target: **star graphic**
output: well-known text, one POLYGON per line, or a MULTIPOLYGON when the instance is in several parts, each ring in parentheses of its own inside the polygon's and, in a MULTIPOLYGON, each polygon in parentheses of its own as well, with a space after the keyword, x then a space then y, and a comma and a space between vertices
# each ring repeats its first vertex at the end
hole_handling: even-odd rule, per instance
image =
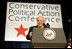
POLYGON ((21 28, 15 28, 13 29, 17 30, 18 34, 17 33, 17 37, 22 34, 22 35, 26 37, 25 32, 26 30, 27 32, 28 28, 23 28, 22 23, 20 27, 21 28))

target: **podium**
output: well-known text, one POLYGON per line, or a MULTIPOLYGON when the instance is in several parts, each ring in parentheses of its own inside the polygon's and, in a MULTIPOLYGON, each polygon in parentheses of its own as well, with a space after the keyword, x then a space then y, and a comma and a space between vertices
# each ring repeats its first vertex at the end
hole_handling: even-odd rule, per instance
POLYGON ((31 46, 33 48, 65 48, 65 47, 67 43, 64 32, 62 28, 51 28, 56 32, 56 36, 55 39, 51 40, 46 40, 43 36, 43 30, 44 32, 45 28, 33 28, 33 33, 32 37, 31 46))

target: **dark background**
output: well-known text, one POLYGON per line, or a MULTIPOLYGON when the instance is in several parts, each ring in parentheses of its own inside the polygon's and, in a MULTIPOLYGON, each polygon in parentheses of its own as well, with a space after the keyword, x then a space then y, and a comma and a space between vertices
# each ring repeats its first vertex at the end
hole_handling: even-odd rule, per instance
POLYGON ((69 35, 71 35, 71 22, 68 22, 69 18, 70 20, 72 15, 70 14, 72 13, 71 10, 72 9, 71 6, 72 8, 71 1, 69 0, 32 0, 34 1, 30 0, 19 0, 21 1, 15 0, 0 0, 0 12, 1 10, 0 15, 0 22, 1 20, 0 25, 0 36, 1 36, 0 40, 0 44, 1 46, 0 47, 3 48, 29 48, 30 43, 28 42, 5 42, 4 40, 5 30, 6 16, 6 11, 7 5, 7 1, 16 2, 20 2, 33 3, 37 3, 50 4, 60 4, 61 6, 62 19, 63 21, 62 20, 63 24, 63 27, 67 41, 68 42, 69 35))

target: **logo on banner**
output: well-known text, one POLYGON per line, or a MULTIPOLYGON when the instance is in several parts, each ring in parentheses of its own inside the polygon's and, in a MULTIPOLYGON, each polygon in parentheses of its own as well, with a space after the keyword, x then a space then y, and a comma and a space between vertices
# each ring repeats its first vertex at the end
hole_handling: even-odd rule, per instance
POLYGON ((22 34, 22 35, 26 37, 25 32, 26 30, 27 32, 28 28, 23 28, 22 24, 21 24, 20 28, 13 28, 18 32, 17 37, 22 34))
POLYGON ((56 32, 52 29, 45 29, 43 33, 44 38, 47 40, 51 40, 55 39, 56 35, 56 32))

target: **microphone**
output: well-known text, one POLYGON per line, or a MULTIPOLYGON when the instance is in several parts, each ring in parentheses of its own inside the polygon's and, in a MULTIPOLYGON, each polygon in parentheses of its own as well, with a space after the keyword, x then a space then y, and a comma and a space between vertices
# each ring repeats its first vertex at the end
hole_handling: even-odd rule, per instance
POLYGON ((44 22, 43 25, 45 27, 47 27, 44 22))
POLYGON ((45 23, 43 23, 43 26, 45 26, 45 23))
POLYGON ((50 26, 48 22, 46 25, 49 29, 50 27, 50 26))

